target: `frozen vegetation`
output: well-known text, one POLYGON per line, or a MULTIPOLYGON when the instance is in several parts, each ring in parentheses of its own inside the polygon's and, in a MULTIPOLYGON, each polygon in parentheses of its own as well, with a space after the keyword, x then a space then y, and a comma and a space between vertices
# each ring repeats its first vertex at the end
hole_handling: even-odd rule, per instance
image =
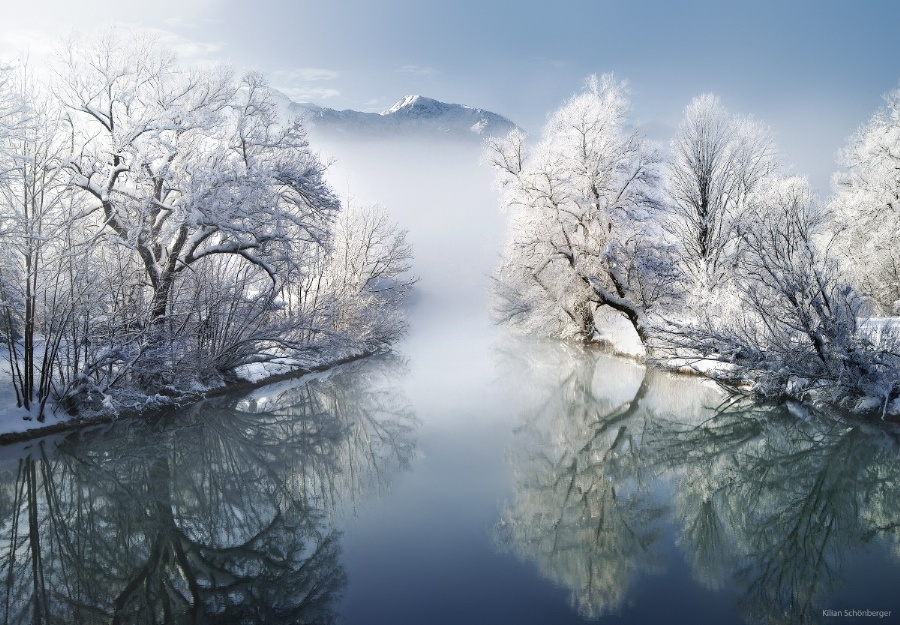
POLYGON ((880 416, 900 414, 900 347, 892 324, 871 319, 872 313, 895 313, 898 305, 896 236, 900 193, 900 91, 889 96, 887 105, 847 144, 833 199, 825 204, 813 197, 805 178, 784 175, 770 131, 756 119, 730 114, 713 94, 700 95, 689 104, 667 154, 640 136, 629 123, 626 86, 612 77, 590 78, 584 91, 573 96, 551 115, 538 141, 531 144, 519 129, 487 142, 487 158, 495 171, 510 224, 508 240, 494 283, 496 317, 530 333, 618 345, 639 340, 643 357, 666 366, 693 369, 736 391, 767 399, 793 398, 825 403, 880 416), (632 338, 610 331, 610 320, 617 320, 632 338))
POLYGON ((324 179, 325 167, 308 143, 302 123, 285 117, 262 75, 237 76, 225 68, 196 70, 180 66, 170 51, 140 36, 124 40, 108 34, 90 42, 71 41, 62 48, 50 80, 36 81, 26 64, 3 67, 0 76, 0 336, 17 410, 14 418, 43 422, 49 412, 86 415, 152 407, 276 367, 306 367, 384 349, 404 331, 401 306, 412 284, 409 268, 412 253, 404 230, 391 223, 381 208, 341 204, 324 179))
MULTIPOLYGON (((900 199, 900 91, 847 143, 830 200, 814 198, 805 179, 785 174, 772 134, 760 120, 728 112, 716 96, 704 93, 689 103, 669 147, 652 144, 631 124, 627 86, 609 75, 595 78, 550 115, 540 137, 532 141, 512 121, 480 109, 409 95, 381 114, 341 111, 291 102, 255 73, 237 77, 226 68, 192 69, 180 66, 170 51, 139 35, 126 42, 110 35, 63 45, 51 76, 40 81, 24 62, 0 67, 0 326, 5 396, 17 407, 11 429, 75 415, 108 414, 163 405, 241 379, 251 380, 387 349, 404 331, 403 305, 413 283, 408 233, 390 221, 384 209, 339 200, 326 179, 326 166, 307 141, 307 128, 322 142, 397 136, 427 143, 437 137, 484 141, 510 227, 492 289, 496 317, 526 333, 610 344, 617 350, 667 367, 694 370, 733 390, 762 398, 811 400, 883 417, 900 415, 900 354, 895 324, 884 316, 900 313, 900 277, 894 244, 900 199)), ((457 220, 475 249, 487 221, 457 212, 457 220)), ((453 242, 434 249, 445 274, 452 275, 458 246, 453 242)), ((455 275, 440 289, 486 289, 455 275)), ((361 167, 377 172, 378 153, 361 167)))

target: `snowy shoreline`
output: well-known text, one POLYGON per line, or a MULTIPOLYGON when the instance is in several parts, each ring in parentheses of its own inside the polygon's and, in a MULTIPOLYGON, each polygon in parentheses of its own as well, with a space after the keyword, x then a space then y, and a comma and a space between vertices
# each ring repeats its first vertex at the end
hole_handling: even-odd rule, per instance
MULTIPOLYGON (((582 347, 629 360, 664 373, 691 377, 720 387, 737 396, 741 396, 758 403, 781 403, 826 411, 854 422, 900 424, 900 397, 886 403, 883 397, 873 396, 858 397, 852 405, 842 405, 830 399, 822 389, 812 389, 796 395, 786 394, 780 398, 767 398, 754 393, 755 380, 750 377, 742 376, 735 365, 708 357, 698 356, 692 357, 650 356, 625 320, 608 313, 604 318, 604 330, 597 330, 589 340, 574 342, 582 347)), ((900 317, 871 317, 859 320, 859 324, 873 340, 880 340, 882 335, 900 330, 900 317)))
MULTIPOLYGON (((235 393, 249 392, 259 388, 287 380, 291 380, 332 369, 342 365, 381 353, 377 351, 365 351, 360 353, 309 367, 299 368, 254 379, 245 379, 201 392, 190 396, 183 396, 165 405, 157 405, 147 410, 132 410, 81 417, 61 417, 51 424, 22 420, 23 429, 0 433, 0 446, 4 446, 29 441, 47 436, 104 424, 123 419, 140 418, 147 418, 165 413, 210 398, 235 393)), ((12 410, 3 410, 6 421, 10 419, 12 410)))

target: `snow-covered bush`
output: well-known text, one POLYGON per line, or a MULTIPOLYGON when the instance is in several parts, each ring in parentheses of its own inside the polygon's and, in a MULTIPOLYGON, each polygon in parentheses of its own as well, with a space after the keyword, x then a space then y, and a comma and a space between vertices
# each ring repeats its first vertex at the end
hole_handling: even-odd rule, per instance
POLYGON ((875 397, 883 408, 900 392, 900 363, 895 342, 888 333, 878 339, 859 323, 862 300, 842 275, 836 262, 816 244, 824 222, 804 179, 790 178, 779 181, 749 198, 741 224, 743 253, 737 269, 737 287, 733 292, 737 305, 724 305, 701 310, 688 323, 670 324, 664 335, 672 354, 682 359, 705 359, 730 366, 706 371, 709 375, 732 384, 744 382, 750 383, 755 394, 769 398, 801 397, 855 406, 860 398, 875 397))

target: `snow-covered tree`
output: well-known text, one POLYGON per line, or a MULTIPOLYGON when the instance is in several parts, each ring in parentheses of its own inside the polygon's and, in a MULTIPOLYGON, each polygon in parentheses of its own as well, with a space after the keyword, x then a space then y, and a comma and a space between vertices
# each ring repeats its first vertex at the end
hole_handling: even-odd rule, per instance
POLYGON ((728 363, 732 368, 716 370, 712 375, 728 382, 752 380, 756 394, 766 397, 800 397, 853 404, 862 397, 877 398, 884 409, 900 390, 896 349, 859 324, 861 301, 832 258, 818 243, 825 223, 805 179, 789 178, 774 181, 747 199, 741 242, 743 249, 736 279, 740 287, 737 301, 725 315, 722 309, 701 310, 686 325, 674 324, 668 337, 680 357, 693 356, 728 363))
POLYGON ((403 330, 402 318, 397 312, 415 280, 409 273, 412 250, 406 239, 406 232, 390 222, 385 209, 375 206, 359 206, 349 202, 335 222, 334 235, 318 287, 318 298, 323 304, 317 312, 313 306, 310 313, 330 316, 329 327, 348 336, 352 336, 371 347, 397 339, 403 330))
POLYGON ((769 131, 753 118, 730 115, 713 94, 704 94, 694 99, 686 108, 682 121, 672 142, 672 161, 668 170, 668 192, 673 211, 668 227, 677 240, 681 267, 695 287, 703 291, 720 284, 733 268, 735 255, 739 247, 741 214, 745 209, 747 200, 775 170, 775 147, 769 131))
MULTIPOLYGON (((0 182, 5 188, 15 183, 15 168, 19 159, 13 145, 22 131, 28 116, 28 105, 20 90, 16 88, 14 69, 8 65, 0 65, 0 182)), ((0 240, 4 244, 0 251, 3 255, 3 262, 0 266, 0 306, 4 307, 0 313, 0 334, 7 342, 21 332, 21 325, 13 320, 10 310, 16 298, 12 292, 12 285, 17 279, 10 265, 10 251, 6 248, 13 240, 15 231, 14 216, 12 210, 4 206, 0 216, 0 240)))
POLYGON ((15 103, 19 114, 0 139, 3 174, 0 178, 0 220, 2 224, 2 265, 0 269, 0 326, 5 337, 13 384, 20 407, 42 421, 45 405, 51 395, 56 357, 74 301, 62 275, 64 267, 86 251, 69 244, 76 225, 72 220, 72 197, 67 188, 61 166, 63 147, 62 120, 59 109, 35 80, 27 63, 22 62, 8 73, 7 92, 3 94, 5 104, 15 103))
POLYGON ((150 387, 175 383, 188 361, 198 359, 198 343, 216 336, 215 354, 231 353, 226 361, 213 357, 205 362, 233 366, 240 357, 284 335, 284 324, 268 324, 283 277, 292 266, 302 262, 307 248, 326 246, 339 203, 324 180, 324 166, 310 149, 299 121, 283 121, 262 76, 251 73, 236 81, 228 70, 193 70, 181 68, 170 53, 141 35, 127 43, 109 34, 88 45, 72 42, 65 48, 55 90, 69 112, 72 152, 65 164, 73 183, 91 201, 101 230, 96 234, 122 249, 130 250, 143 268, 149 289, 140 343, 104 353, 104 358, 117 360, 122 371, 139 365, 143 378, 137 382, 150 387), (223 313, 220 319, 211 319, 195 306, 196 287, 216 286, 210 293, 219 303, 205 312, 223 313), (204 277, 219 276, 203 285, 204 277))
POLYGON ((198 70, 181 67, 170 52, 139 33, 128 41, 109 33, 90 43, 70 42, 64 47, 49 94, 41 95, 27 74, 0 69, 0 327, 20 405, 40 417, 50 396, 70 412, 143 406, 149 395, 182 393, 232 379, 242 365, 274 360, 289 365, 309 365, 367 351, 382 350, 404 330, 401 303, 414 280, 406 275, 411 255, 404 231, 388 222, 382 211, 346 211, 324 181, 325 166, 309 146, 301 122, 283 117, 263 77, 253 72, 237 80, 228 69, 198 70), (296 300, 305 287, 313 287, 313 297, 296 300))
POLYGON ((496 280, 497 312, 500 318, 531 331, 554 336, 590 339, 596 330, 595 312, 604 306, 627 318, 645 345, 649 337, 648 314, 666 294, 671 281, 666 249, 659 226, 661 207, 657 197, 658 152, 627 125, 628 106, 625 85, 609 75, 589 78, 585 91, 575 95, 551 116, 538 145, 527 147, 524 135, 516 129, 505 138, 488 142, 488 156, 504 192, 503 203, 510 212, 510 236, 496 280))
POLYGON ((844 169, 834 177, 835 193, 830 205, 833 215, 832 228, 837 231, 835 245, 852 276, 854 283, 871 298, 878 312, 893 314, 900 312, 900 253, 897 246, 897 239, 900 232, 900 88, 887 95, 885 106, 874 115, 865 126, 850 138, 839 158, 844 169))
POLYGON ((339 206, 323 179, 324 167, 312 153, 299 122, 282 124, 263 78, 253 73, 236 82, 226 70, 200 71, 179 69, 169 53, 140 38, 129 48, 109 35, 91 46, 70 45, 66 50, 58 92, 70 110, 75 144, 69 164, 73 183, 95 199, 106 226, 141 258, 153 291, 150 316, 153 321, 165 316, 175 278, 203 259, 215 255, 236 255, 270 273, 273 250, 299 240, 324 241, 331 215, 339 206))

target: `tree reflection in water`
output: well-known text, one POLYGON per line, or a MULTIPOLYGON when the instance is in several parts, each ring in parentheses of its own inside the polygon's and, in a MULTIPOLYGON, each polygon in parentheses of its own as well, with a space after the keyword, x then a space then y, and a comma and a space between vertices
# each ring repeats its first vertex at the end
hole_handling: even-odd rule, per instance
MULTIPOLYGON (((664 569, 664 526, 669 524, 697 582, 710 589, 736 588, 742 598, 738 608, 748 622, 797 623, 818 621, 830 595, 844 580, 842 572, 848 555, 874 542, 900 556, 900 454, 895 433, 796 407, 757 406, 731 401, 698 381, 651 371, 604 356, 546 345, 536 358, 545 366, 510 364, 509 371, 527 371, 531 379, 514 381, 519 388, 543 389, 524 415, 514 460, 517 470, 514 501, 507 506, 497 529, 499 546, 535 563, 542 575, 571 590, 573 606, 588 619, 623 608, 639 575, 664 569)), ((506 354, 507 363, 521 357, 506 354)))
POLYGON ((572 591, 572 603, 584 617, 594 618, 623 604, 629 587, 639 572, 656 570, 662 565, 660 521, 663 510, 648 494, 638 427, 641 405, 650 389, 649 378, 637 367, 617 371, 621 376, 610 385, 598 384, 588 361, 566 349, 558 352, 548 345, 548 352, 541 352, 533 366, 518 366, 513 369, 545 374, 543 378, 521 383, 521 388, 546 388, 546 395, 526 417, 526 425, 519 431, 525 451, 514 460, 518 463, 516 502, 506 510, 498 527, 498 538, 503 546, 536 563, 543 575, 572 591), (603 394, 601 386, 611 391, 603 394))
POLYGON ((335 507, 371 487, 385 484, 392 472, 407 465, 414 449, 411 437, 417 424, 401 395, 375 374, 385 363, 361 362, 308 381, 265 388, 244 399, 207 402, 153 425, 132 422, 70 436, 52 452, 44 442, 0 475, 0 565, 6 583, 1 611, 3 623, 333 623, 334 606, 347 581, 339 559, 339 536, 330 523, 335 507))

